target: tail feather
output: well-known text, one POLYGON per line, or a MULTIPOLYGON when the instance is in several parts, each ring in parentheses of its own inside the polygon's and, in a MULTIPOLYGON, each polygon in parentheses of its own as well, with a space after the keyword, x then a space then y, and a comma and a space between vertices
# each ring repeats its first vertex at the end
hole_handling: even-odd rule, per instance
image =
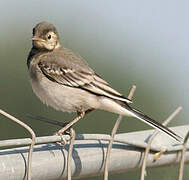
POLYGON ((132 117, 134 117, 155 128, 165 133, 176 140, 180 142, 182 142, 182 138, 166 127, 152 119, 138 110, 134 109, 135 108, 130 107, 128 103, 122 101, 109 98, 105 97, 103 97, 99 99, 101 104, 99 108, 100 109, 104 110, 118 114, 125 116, 132 117))
POLYGON ((134 117, 138 118, 139 119, 147 124, 148 124, 153 127, 165 133, 178 141, 181 142, 182 138, 172 131, 158 122, 152 119, 146 115, 139 111, 135 109, 132 108, 130 109, 134 117))

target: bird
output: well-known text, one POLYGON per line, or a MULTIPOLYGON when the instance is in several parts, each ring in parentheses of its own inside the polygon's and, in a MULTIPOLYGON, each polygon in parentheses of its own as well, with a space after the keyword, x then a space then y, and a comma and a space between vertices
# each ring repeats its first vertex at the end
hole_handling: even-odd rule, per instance
POLYGON ((134 117, 153 127, 163 132, 178 141, 181 141, 181 137, 169 129, 138 110, 132 107, 131 106, 132 101, 124 96, 116 90, 112 88, 108 82, 106 81, 93 70, 81 56, 64 47, 60 43, 60 39, 56 27, 52 24, 44 21, 37 24, 33 29, 32 46, 27 59, 27 65, 32 88, 37 97, 45 104, 63 112, 76 112, 78 116, 57 132, 62 133, 90 112, 97 109, 106 111, 129 117, 134 117))

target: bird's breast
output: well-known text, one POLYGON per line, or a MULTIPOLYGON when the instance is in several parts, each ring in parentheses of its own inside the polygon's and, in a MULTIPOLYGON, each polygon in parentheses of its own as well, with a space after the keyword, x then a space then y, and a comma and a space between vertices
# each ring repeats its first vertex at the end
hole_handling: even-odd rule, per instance
POLYGON ((29 71, 32 88, 34 92, 37 96, 43 103, 48 105, 56 109, 57 110, 65 111, 69 112, 84 111, 88 109, 94 108, 98 108, 99 105, 96 96, 81 89, 67 86, 52 81, 45 77, 41 72, 36 69, 31 67, 29 71))

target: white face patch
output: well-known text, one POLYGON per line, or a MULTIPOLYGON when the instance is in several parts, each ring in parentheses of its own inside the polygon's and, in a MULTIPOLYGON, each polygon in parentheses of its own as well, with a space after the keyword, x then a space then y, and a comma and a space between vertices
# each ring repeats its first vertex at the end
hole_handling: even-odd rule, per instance
POLYGON ((43 42, 44 47, 49 50, 52 50, 56 47, 58 38, 56 34, 53 32, 48 32, 46 35, 46 40, 47 41, 43 42))
POLYGON ((33 43, 34 46, 38 48, 44 48, 42 49, 52 50, 57 48, 61 46, 60 45, 58 41, 58 36, 53 32, 51 31, 47 33, 43 39, 42 38, 38 38, 38 40, 34 40, 33 43))

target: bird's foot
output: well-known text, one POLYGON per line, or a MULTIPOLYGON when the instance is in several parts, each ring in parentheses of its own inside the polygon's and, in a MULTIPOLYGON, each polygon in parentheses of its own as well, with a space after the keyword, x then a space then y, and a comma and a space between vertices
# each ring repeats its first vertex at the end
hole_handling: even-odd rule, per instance
MULTIPOLYGON (((68 129, 64 131, 63 132, 59 130, 60 131, 55 132, 54 135, 60 136, 61 140, 60 142, 56 142, 57 144, 64 147, 67 143, 67 141, 64 136, 65 135, 70 135, 70 131, 68 130, 71 128, 68 129)), ((67 125, 68 124, 70 123, 64 123, 64 126, 63 127, 67 125)))
POLYGON ((60 136, 61 140, 60 142, 56 142, 58 145, 64 147, 67 143, 67 141, 64 137, 62 133, 57 132, 54 134, 60 136))

